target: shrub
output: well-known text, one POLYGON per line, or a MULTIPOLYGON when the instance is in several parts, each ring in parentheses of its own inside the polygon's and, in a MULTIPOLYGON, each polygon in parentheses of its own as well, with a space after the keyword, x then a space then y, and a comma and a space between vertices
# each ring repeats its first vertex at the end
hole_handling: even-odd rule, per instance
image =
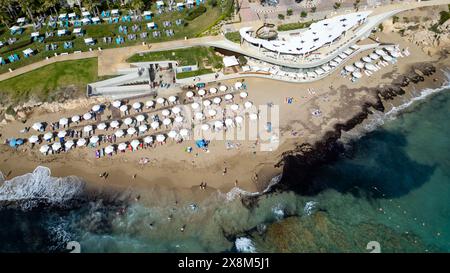
POLYGON ((286 11, 287 16, 292 16, 293 14, 293 10, 291 9, 287 9, 287 13, 286 11))
POLYGON ((216 7, 217 5, 217 0, 209 0, 208 3, 211 7, 216 7))
POLYGON ((191 21, 198 17, 204 13, 205 13, 207 9, 206 8, 204 5, 200 5, 196 8, 191 10, 187 13, 186 20, 191 21))
POLYGON ((58 42, 71 41, 75 39, 76 37, 73 35, 67 35, 63 36, 54 36, 46 38, 45 41, 47 43, 58 42))
POLYGON ((243 66, 247 64, 247 59, 243 56, 242 55, 238 57, 238 61, 241 66, 243 66))
POLYGON ((285 19, 285 16, 282 14, 278 14, 278 19, 283 20, 285 19))
POLYGON ((302 11, 301 13, 301 17, 304 18, 307 16, 307 12, 306 11, 302 11))
POLYGON ((32 44, 33 41, 31 39, 28 39, 24 40, 18 41, 10 45, 6 46, 0 49, 0 53, 4 54, 24 47, 29 45, 32 44))

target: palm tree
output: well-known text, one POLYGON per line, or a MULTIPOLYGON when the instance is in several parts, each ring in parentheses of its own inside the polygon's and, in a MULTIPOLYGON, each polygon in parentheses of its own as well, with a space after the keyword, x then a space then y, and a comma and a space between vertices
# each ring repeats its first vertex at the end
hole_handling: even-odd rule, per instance
POLYGON ((36 3, 35 1, 31 0, 18 0, 18 3, 22 11, 22 12, 26 13, 33 22, 35 21, 34 19, 34 15, 32 11, 33 10, 37 10, 33 8, 36 3))
MULTIPOLYGON (((2 8, 0 11, 0 23, 4 24, 8 29, 9 27, 9 23, 10 23, 12 18, 11 17, 9 13, 5 10, 3 9, 3 5, 2 8)), ((4 4, 2 3, 0 3, 0 4, 4 4)))
POLYGON ((134 10, 138 11, 139 14, 140 12, 145 6, 144 2, 141 0, 132 0, 130 4, 131 8, 134 10))

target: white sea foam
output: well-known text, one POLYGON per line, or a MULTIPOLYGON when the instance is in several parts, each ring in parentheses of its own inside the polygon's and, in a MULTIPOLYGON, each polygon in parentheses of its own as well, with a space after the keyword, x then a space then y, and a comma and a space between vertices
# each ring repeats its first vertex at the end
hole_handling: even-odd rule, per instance
POLYGON ((225 194, 225 198, 227 201, 231 201, 235 199, 236 197, 241 196, 256 196, 261 195, 269 191, 274 185, 278 184, 281 180, 282 174, 279 174, 271 179, 271 180, 267 187, 261 192, 251 192, 240 189, 242 188, 237 187, 233 187, 230 191, 225 194))
POLYGON ((275 216, 276 219, 279 220, 283 219, 285 214, 284 207, 280 204, 275 205, 277 206, 272 207, 272 211, 275 216))
POLYGON ((315 201, 310 201, 306 202, 306 203, 304 207, 304 211, 305 215, 309 215, 308 216, 312 214, 317 204, 317 202, 315 201))
POLYGON ((67 201, 79 196, 84 191, 84 182, 78 177, 71 176, 60 178, 51 177, 51 173, 50 169, 46 167, 38 166, 33 172, 4 181, 0 188, 0 202, 10 201, 11 202, 16 202, 23 209, 29 209, 34 207, 41 202, 58 205, 62 205, 67 201))
POLYGON ((236 249, 238 252, 247 253, 256 253, 256 248, 252 240, 248 238, 244 237, 240 237, 235 240, 235 245, 236 249))

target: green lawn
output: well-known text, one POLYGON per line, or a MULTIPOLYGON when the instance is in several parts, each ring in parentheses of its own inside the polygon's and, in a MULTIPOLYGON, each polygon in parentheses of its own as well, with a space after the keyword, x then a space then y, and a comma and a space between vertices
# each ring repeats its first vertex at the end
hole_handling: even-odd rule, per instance
POLYGON ((225 34, 225 37, 229 40, 236 43, 240 43, 241 39, 241 37, 239 31, 235 31, 237 32, 229 32, 225 34))
MULTIPOLYGON (((161 37, 153 38, 152 31, 146 29, 146 24, 151 21, 135 22, 108 24, 107 22, 97 25, 82 26, 82 29, 86 31, 86 36, 74 39, 74 49, 63 49, 63 42, 56 42, 58 49, 54 51, 45 51, 45 43, 35 42, 28 46, 6 53, 0 53, 0 56, 6 59, 10 54, 17 53, 21 59, 20 61, 0 66, 0 73, 5 73, 10 68, 14 69, 43 59, 48 56, 52 56, 56 53, 68 52, 70 53, 79 50, 86 51, 90 48, 84 44, 84 37, 99 38, 96 45, 91 48, 95 49, 98 47, 106 48, 117 47, 121 47, 139 44, 145 41, 148 43, 153 43, 171 40, 183 39, 186 37, 190 38, 199 36, 206 30, 218 22, 217 20, 223 17, 224 11, 228 10, 231 5, 232 8, 232 0, 226 0, 214 7, 207 5, 207 9, 205 13, 191 21, 184 20, 186 24, 178 26, 174 23, 176 19, 184 19, 187 15, 187 9, 181 12, 166 12, 160 15, 157 14, 155 6, 151 5, 155 16, 152 21, 156 23, 161 33, 161 37), (143 40, 138 37, 133 41, 129 41, 125 38, 125 44, 117 45, 114 40, 111 44, 104 44, 100 38, 107 36, 115 37, 119 35, 123 37, 127 36, 118 32, 119 25, 128 26, 128 34, 132 33, 131 26, 135 24, 141 26, 141 31, 136 33, 137 35, 141 32, 145 31, 149 34, 147 38, 143 40), (39 52, 34 56, 27 58, 23 57, 22 51, 29 47, 39 52), (165 35, 164 29, 173 29, 175 35, 171 37, 165 35), (163 21, 172 21, 172 26, 164 28, 163 21)), ((0 28, 0 41, 4 42, 11 36, 9 30, 4 26, 0 28)), ((29 39, 31 31, 33 32, 31 28, 27 28, 23 34, 15 37, 21 40, 29 39)), ((60 27, 54 28, 46 27, 39 32, 43 34, 47 31, 56 31, 60 27)), ((69 27, 68 30, 72 31, 74 27, 69 27)))
POLYGON ((308 28, 314 21, 308 21, 306 22, 302 22, 292 23, 282 24, 277 27, 277 30, 280 31, 286 31, 300 29, 308 28))
POLYGON ((97 71, 97 58, 87 59, 54 63, 33 71, 15 77, 4 81, 0 82, 0 97, 2 97, 2 102, 9 101, 13 104, 26 101, 31 98, 35 98, 42 101, 53 101, 55 95, 60 87, 65 87, 73 85, 77 88, 79 93, 85 92, 86 84, 98 80, 97 71))
POLYGON ((210 74, 213 73, 213 70, 209 69, 198 69, 200 70, 184 72, 180 73, 177 73, 176 77, 179 79, 181 79, 198 76, 206 74, 210 74))

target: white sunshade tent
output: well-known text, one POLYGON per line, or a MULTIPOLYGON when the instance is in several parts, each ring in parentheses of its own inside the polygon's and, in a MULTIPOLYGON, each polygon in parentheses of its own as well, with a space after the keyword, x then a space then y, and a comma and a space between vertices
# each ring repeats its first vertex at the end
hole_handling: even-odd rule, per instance
POLYGON ((81 32, 81 28, 74 28, 73 33, 76 34, 80 34, 81 32))
POLYGON ((70 18, 75 18, 76 17, 76 13, 69 13, 68 16, 70 18))
POLYGON ((81 20, 83 24, 86 24, 91 22, 92 21, 88 18, 84 18, 81 20))
POLYGON ((147 16, 152 15, 152 12, 147 10, 148 11, 144 11, 143 14, 143 16, 147 16))
POLYGON ((39 36, 39 32, 34 32, 29 35, 32 37, 38 37, 39 36))
POLYGON ((64 35, 68 32, 64 29, 61 29, 57 31, 57 35, 64 35))
POLYGON ((95 22, 99 22, 102 20, 98 17, 95 17, 91 19, 93 20, 91 21, 95 22))
POLYGON ((112 11, 111 9, 111 14, 114 15, 118 15, 119 14, 119 10, 117 9, 113 9, 112 11))
POLYGON ((164 6, 164 2, 162 1, 156 1, 156 5, 159 6, 164 6))
POLYGON ((85 39, 84 40, 85 44, 90 44, 94 43, 94 40, 91 38, 87 38, 85 39))
POLYGON ((67 17, 67 13, 63 13, 58 16, 59 19, 63 19, 67 17))
POLYGON ((147 24, 147 28, 154 28, 155 27, 155 23, 154 22, 150 22, 148 23, 147 24))
POLYGON ((28 55, 32 54, 34 51, 30 48, 26 48, 28 49, 23 50, 23 54, 28 55))
POLYGON ((16 22, 20 24, 20 23, 24 23, 26 20, 26 18, 24 17, 20 17, 22 18, 18 18, 16 22))
POLYGON ((88 11, 83 11, 82 14, 83 18, 84 17, 90 16, 90 12, 88 11))
POLYGON ((230 67, 234 66, 239 65, 239 64, 235 56, 227 56, 223 57, 223 62, 225 66, 226 67, 230 67))

